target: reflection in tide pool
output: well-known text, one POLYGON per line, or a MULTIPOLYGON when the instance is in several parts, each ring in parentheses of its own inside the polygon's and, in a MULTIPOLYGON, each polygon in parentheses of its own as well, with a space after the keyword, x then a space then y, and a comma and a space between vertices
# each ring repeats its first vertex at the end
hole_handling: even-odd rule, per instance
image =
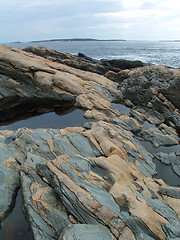
POLYGON ((149 141, 141 140, 140 142, 141 144, 148 152, 153 154, 154 153, 162 152, 167 153, 174 152, 180 150, 180 145, 167 146, 161 146, 157 148, 150 142, 149 141))
MULTIPOLYGON (((180 183, 180 178, 173 170, 171 166, 172 165, 167 165, 162 163, 157 159, 154 156, 153 161, 155 163, 156 167, 157 174, 156 174, 152 177, 162 179, 165 183, 171 186, 177 187, 180 183)), ((140 142, 143 147, 151 154, 161 152, 167 153, 174 152, 180 150, 180 145, 176 145, 168 147, 161 146, 157 148, 150 142, 142 140, 140 142)))
POLYGON ((1 130, 17 130, 18 128, 25 127, 34 129, 39 128, 48 128, 59 129, 67 127, 80 126, 88 120, 84 118, 84 113, 82 110, 78 109, 74 110, 74 111, 64 115, 57 115, 56 113, 52 112, 29 118, 29 119, 19 121, 5 126, 1 126, 0 129, 1 130))
POLYGON ((32 240, 32 237, 28 229, 27 223, 24 216, 21 204, 21 193, 22 192, 18 191, 15 205, 12 211, 5 220, 2 221, 0 227, 0 239, 3 240, 32 240))
POLYGON ((172 169, 171 165, 167 165, 160 162, 158 159, 154 158, 153 159, 154 164, 155 162, 157 174, 156 174, 152 177, 156 178, 161 179, 167 184, 170 186, 172 186, 176 187, 180 186, 180 178, 172 169))
MULTIPOLYGON (((80 126, 87 121, 84 117, 84 113, 82 110, 73 108, 68 111, 68 107, 64 107, 62 112, 60 108, 56 109, 58 113, 52 112, 45 113, 41 115, 37 116, 32 115, 30 110, 26 111, 26 109, 21 111, 21 116, 14 108, 14 115, 12 115, 12 108, 9 108, 10 115, 8 115, 8 109, 6 112, 6 117, 2 116, 0 130, 17 130, 18 128, 25 127, 34 129, 39 128, 48 128, 59 129, 76 126, 80 126), (15 116, 14 121, 12 116, 15 116), (18 119, 18 114, 20 116, 18 119), (24 118, 26 120, 21 120, 24 118)), ((28 230, 27 223, 25 217, 23 213, 21 203, 22 205, 20 190, 17 195, 16 202, 14 207, 11 213, 1 222, 0 229, 0 240, 32 240, 32 236, 28 230)))

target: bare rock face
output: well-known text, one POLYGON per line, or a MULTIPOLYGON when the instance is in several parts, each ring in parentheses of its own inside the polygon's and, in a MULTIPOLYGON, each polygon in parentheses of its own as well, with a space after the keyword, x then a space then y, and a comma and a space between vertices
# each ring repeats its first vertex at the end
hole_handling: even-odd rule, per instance
MULTIPOLYGON (((180 239, 180 187, 178 183, 180 179, 179 158, 179 131, 180 113, 173 101, 165 95, 163 89, 169 89, 174 82, 179 80, 180 73, 178 69, 174 69, 163 66, 149 66, 118 72, 121 81, 112 81, 101 75, 67 66, 57 61, 57 52, 47 59, 19 49, 0 46, 0 122, 4 125, 8 123, 7 113, 13 109, 17 110, 17 114, 10 114, 10 121, 17 120, 46 112, 55 111, 66 113, 74 107, 83 109, 87 121, 83 126, 60 129, 44 128, 36 129, 20 128, 16 131, 0 130, 0 188, 1 192, 0 199, 0 222, 8 215, 13 206, 17 189, 21 188, 24 212, 32 235, 32 239, 56 240, 87 239, 107 240, 176 239, 180 239), (167 167, 162 175, 158 164, 167 167), (26 106, 19 117, 22 106, 26 106), (168 178, 172 178, 171 185, 168 178), (174 183, 173 179, 178 179, 174 183)), ((49 49, 40 48, 45 54, 50 56, 49 49)), ((87 64, 97 64, 89 59, 85 59, 87 64)))
POLYGON ((164 95, 169 101, 173 103, 176 108, 180 109, 180 90, 179 81, 178 70, 177 72, 177 78, 172 78, 172 79, 171 83, 169 87, 165 89, 162 89, 162 94, 164 94, 164 95))
POLYGON ((36 46, 31 46, 24 49, 25 51, 30 52, 37 55, 52 61, 67 65, 68 66, 75 67, 73 68, 80 69, 86 71, 92 72, 100 74, 104 74, 110 69, 107 67, 102 65, 96 61, 91 60, 84 55, 80 54, 77 56, 75 56, 71 54, 59 52, 58 51, 42 47, 36 46))
POLYGON ((128 60, 118 59, 116 60, 102 60, 100 61, 102 65, 106 66, 110 66, 113 70, 113 68, 116 69, 118 69, 114 72, 119 71, 120 68, 122 70, 135 68, 139 67, 143 67, 145 65, 140 61, 132 61, 128 60))
POLYGON ((143 67, 145 64, 140 61, 132 61, 120 59, 118 60, 96 60, 89 57, 81 53, 79 53, 77 57, 71 54, 59 52, 55 50, 50 49, 38 46, 31 46, 24 49, 25 51, 33 53, 37 55, 55 62, 61 63, 72 67, 86 71, 97 73, 103 75, 109 71, 118 72, 125 69, 137 68, 138 67, 143 67))
POLYGON ((90 240, 93 238, 101 240, 102 239, 107 240, 111 240, 109 239, 115 240, 114 236, 110 233, 110 231, 102 225, 78 224, 74 224, 71 228, 67 228, 62 234, 62 237, 59 238, 59 240, 64 239, 64 240, 66 239, 70 240, 77 239, 83 240, 85 238, 90 240))

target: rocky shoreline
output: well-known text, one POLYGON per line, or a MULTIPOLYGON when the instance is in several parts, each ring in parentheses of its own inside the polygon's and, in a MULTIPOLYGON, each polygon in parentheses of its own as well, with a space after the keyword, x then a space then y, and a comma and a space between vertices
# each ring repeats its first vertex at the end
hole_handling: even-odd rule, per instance
POLYGON ((64 114, 73 108, 82 109, 87 120, 82 126, 68 127, 64 129, 42 128, 36 129, 20 128, 16 131, 6 130, 0 130, 0 221, 6 218, 12 209, 17 191, 21 188, 23 208, 33 239, 56 240, 90 239, 103 240, 116 239, 120 240, 161 239, 180 239, 180 233, 180 136, 180 69, 176 69, 165 66, 147 66, 140 62, 102 60, 97 62, 83 55, 75 56, 40 47, 30 47, 23 50, 0 45, 0 124, 5 126, 9 122, 52 111, 64 114), (171 168, 171 177, 158 171, 157 162, 171 168), (169 184, 166 180, 170 177, 176 180, 169 184))

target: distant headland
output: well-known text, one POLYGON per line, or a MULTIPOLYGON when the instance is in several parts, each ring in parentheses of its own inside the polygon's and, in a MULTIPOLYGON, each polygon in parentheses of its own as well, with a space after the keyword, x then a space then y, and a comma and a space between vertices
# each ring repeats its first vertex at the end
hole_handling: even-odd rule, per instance
POLYGON ((180 42, 180 40, 162 40, 159 42, 180 42))
POLYGON ((58 41, 63 42, 79 41, 126 41, 128 40, 118 39, 109 39, 107 40, 101 39, 85 38, 73 38, 71 39, 56 39, 44 40, 30 41, 33 42, 60 42, 58 41))

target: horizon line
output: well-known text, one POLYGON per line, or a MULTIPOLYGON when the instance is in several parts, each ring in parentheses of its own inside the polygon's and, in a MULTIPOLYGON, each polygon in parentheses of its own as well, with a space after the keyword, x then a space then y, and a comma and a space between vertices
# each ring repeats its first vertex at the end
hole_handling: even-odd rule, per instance
MULTIPOLYGON (((25 41, 21 41, 5 42, 7 43, 6 44, 14 43, 27 43, 44 42, 54 42, 58 41, 61 42, 65 41, 63 42, 78 41, 149 41, 166 42, 180 42, 180 40, 173 39, 169 39, 153 40, 147 40, 149 39, 144 40, 138 39, 128 39, 130 40, 126 39, 104 39, 88 38, 55 38, 53 39, 49 39, 35 40, 25 41)), ((1 45, 6 43, 4 43, 0 43, 1 45)))

